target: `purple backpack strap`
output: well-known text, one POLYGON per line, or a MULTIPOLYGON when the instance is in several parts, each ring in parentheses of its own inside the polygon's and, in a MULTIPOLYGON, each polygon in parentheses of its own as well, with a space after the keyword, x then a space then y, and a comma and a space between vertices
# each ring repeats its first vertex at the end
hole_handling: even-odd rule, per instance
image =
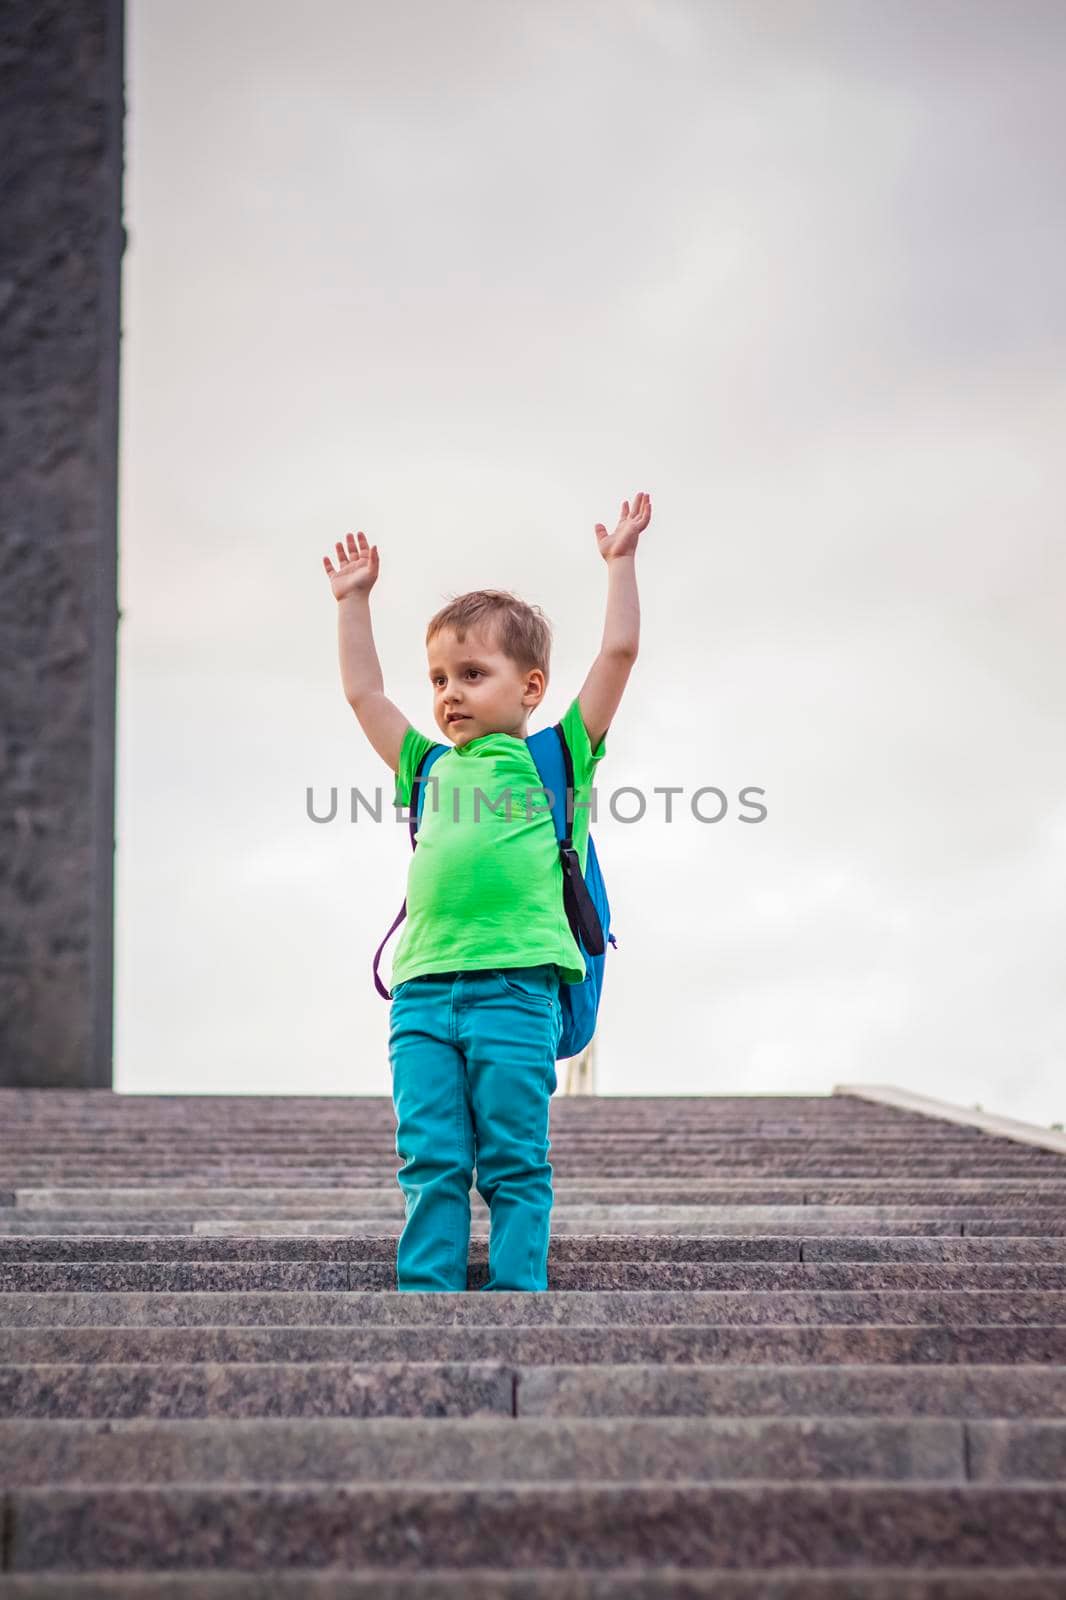
MULTIPOLYGON (((420 763, 413 785, 414 794, 418 797, 409 819, 409 832, 412 850, 417 847, 417 830, 421 807, 422 791, 420 787, 423 783, 426 766, 434 752, 442 753, 449 747, 440 745, 436 745, 427 750, 420 763)), ((379 966, 383 950, 389 939, 407 913, 406 896, 402 907, 378 948, 373 961, 373 976, 377 992, 389 1002, 392 998, 389 990, 385 988, 379 976, 379 966)))
POLYGON ((392 934, 406 915, 406 897, 401 909, 378 948, 374 958, 373 971, 375 985, 380 995, 387 1000, 391 1000, 391 995, 389 990, 385 988, 379 976, 379 966, 383 950, 392 934))

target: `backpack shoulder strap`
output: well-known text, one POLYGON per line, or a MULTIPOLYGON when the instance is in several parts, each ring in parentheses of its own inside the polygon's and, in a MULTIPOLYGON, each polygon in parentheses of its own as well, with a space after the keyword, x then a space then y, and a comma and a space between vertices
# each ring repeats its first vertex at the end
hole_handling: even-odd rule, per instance
POLYGON ((542 785, 550 798, 552 815, 557 838, 561 843, 568 838, 567 804, 567 786, 572 787, 572 766, 559 723, 551 727, 541 730, 526 739, 527 746, 536 766, 542 785))
POLYGON ((413 783, 413 794, 416 803, 412 810, 409 822, 409 829, 412 848, 417 846, 417 832, 423 809, 425 793, 425 783, 430 769, 436 760, 453 747, 439 742, 428 749, 420 762, 413 783))
POLYGON ((559 846, 563 873, 564 905, 570 927, 576 941, 583 944, 590 956, 604 953, 604 935, 598 914, 588 890, 572 838, 572 828, 575 805, 573 762, 561 723, 549 727, 526 739, 543 786, 551 796, 553 821, 559 846))
MULTIPOLYGON (((424 793, 424 781, 429 770, 435 760, 451 747, 444 744, 437 744, 427 749, 419 764, 413 786, 413 792, 417 799, 417 806, 412 809, 409 819, 409 831, 412 850, 417 847, 417 826, 421 816, 424 793)), ((377 990, 387 1001, 391 998, 388 990, 384 986, 379 975, 379 967, 384 948, 392 934, 406 916, 407 905, 405 896, 404 903, 376 952, 373 963, 373 978, 377 990)))

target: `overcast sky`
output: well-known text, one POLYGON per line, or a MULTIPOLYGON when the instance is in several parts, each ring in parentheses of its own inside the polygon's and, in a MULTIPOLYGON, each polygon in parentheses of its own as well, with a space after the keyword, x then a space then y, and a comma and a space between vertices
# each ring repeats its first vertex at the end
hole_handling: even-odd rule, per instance
POLYGON ((117 1087, 125 1090, 389 1093, 388 1005, 372 987, 371 958, 402 902, 410 847, 387 768, 366 742, 340 690, 336 611, 321 560, 352 529, 381 548, 372 612, 387 691, 419 729, 435 734, 423 641, 426 621, 453 594, 496 585, 544 608, 555 634, 548 696, 531 732, 557 719, 578 691, 601 639, 607 578, 593 529, 644 488, 655 508, 637 554, 641 651, 600 765, 595 839, 613 910, 596 1052, 601 1093, 824 1094, 840 1083, 886 1083, 1042 1123, 1066 1120, 1066 708, 1062 456, 1066 420, 1065 7, 1026 0, 565 0, 421 0, 389 6, 345 0, 129 0, 122 368, 116 1026, 117 1087), (350 787, 384 797, 383 823, 343 821, 350 787), (705 785, 730 797, 721 822, 697 821, 690 800, 705 785), (324 811, 336 785, 342 814, 332 825, 307 819, 308 786, 324 811), (744 786, 764 789, 765 822, 739 821, 744 786), (664 785, 683 789, 665 822, 664 785))

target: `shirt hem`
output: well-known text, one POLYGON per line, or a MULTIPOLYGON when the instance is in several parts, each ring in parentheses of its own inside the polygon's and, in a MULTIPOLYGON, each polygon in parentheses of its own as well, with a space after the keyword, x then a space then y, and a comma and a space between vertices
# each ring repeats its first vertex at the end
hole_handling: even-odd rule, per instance
POLYGON ((408 970, 400 969, 392 975, 390 990, 412 978, 440 972, 488 970, 498 967, 534 965, 551 962, 559 968, 561 984, 581 983, 584 979, 584 972, 570 978, 568 973, 578 973, 578 968, 564 964, 557 950, 524 955, 522 960, 503 958, 488 962, 483 957, 477 958, 440 960, 439 962, 419 964, 408 970))

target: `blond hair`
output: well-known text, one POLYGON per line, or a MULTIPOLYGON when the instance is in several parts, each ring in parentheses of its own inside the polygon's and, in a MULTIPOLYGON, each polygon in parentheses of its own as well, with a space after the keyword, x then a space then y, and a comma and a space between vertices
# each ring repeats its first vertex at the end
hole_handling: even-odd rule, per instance
POLYGON ((458 642, 465 642, 468 630, 484 634, 500 652, 514 661, 523 672, 536 668, 543 672, 547 688, 552 638, 551 625, 539 606, 527 604, 508 591, 494 590, 479 590, 455 597, 432 617, 427 627, 426 642, 427 649, 433 637, 444 629, 454 629, 458 642))

